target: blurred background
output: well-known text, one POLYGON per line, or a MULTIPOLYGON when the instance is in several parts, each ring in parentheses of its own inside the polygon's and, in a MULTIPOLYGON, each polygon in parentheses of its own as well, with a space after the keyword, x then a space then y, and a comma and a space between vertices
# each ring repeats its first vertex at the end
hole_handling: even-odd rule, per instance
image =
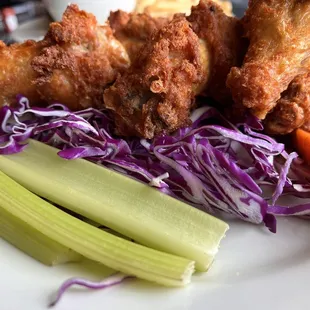
MULTIPOLYGON (((58 18, 57 13, 56 16, 51 12, 50 6, 46 10, 46 4, 51 3, 55 4, 55 0, 48 1, 34 0, 0 0, 0 40, 2 40, 6 43, 20 42, 26 39, 32 39, 37 40, 41 39, 45 32, 50 21, 58 18)), ((179 12, 178 7, 183 8, 179 10, 187 11, 184 8, 185 4, 190 8, 191 5, 196 3, 199 0, 137 0, 136 10, 140 11, 145 9, 145 7, 151 7, 153 15, 161 15, 162 9, 163 6, 171 7, 175 6, 175 10, 179 12)), ((222 1, 225 11, 229 13, 232 9, 234 15, 241 18, 247 6, 248 0, 233 0, 229 1, 223 0, 217 0, 218 2, 222 1)), ((128 0, 123 0, 124 5, 128 7, 128 0)), ((61 6, 65 5, 66 1, 61 1, 61 6)), ((74 3, 76 1, 73 0, 68 2, 74 3)), ((126 10, 126 8, 122 7, 121 8, 126 10)))

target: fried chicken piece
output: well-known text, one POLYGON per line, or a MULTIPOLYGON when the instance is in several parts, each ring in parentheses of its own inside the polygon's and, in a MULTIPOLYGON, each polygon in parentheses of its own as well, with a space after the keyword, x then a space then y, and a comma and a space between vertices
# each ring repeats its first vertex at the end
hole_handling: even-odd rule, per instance
POLYGON ((110 84, 114 82, 118 73, 123 72, 127 69, 130 63, 127 53, 121 43, 114 38, 111 28, 107 25, 101 26, 97 24, 95 16, 79 10, 78 5, 70 5, 65 12, 61 22, 52 23, 45 39, 53 43, 50 46, 44 49, 41 54, 33 59, 32 63, 32 67, 38 76, 35 80, 36 87, 42 98, 49 103, 60 102, 68 106, 70 109, 75 110, 90 107, 102 107, 102 98, 105 88, 110 84))
POLYGON ((292 132, 296 129, 304 125, 304 124, 310 117, 310 72, 297 76, 291 83, 286 91, 282 95, 281 99, 277 103, 275 108, 271 113, 267 115, 265 122, 265 129, 267 133, 272 134, 278 134, 282 135, 287 134, 292 132))
POLYGON ((192 14, 187 18, 181 14, 175 15, 174 19, 164 27, 143 47, 129 70, 109 89, 105 93, 104 98, 105 106, 113 111, 116 116, 117 133, 123 135, 137 135, 141 137, 150 138, 165 132, 172 132, 191 123, 189 117, 196 95, 203 93, 218 100, 223 104, 231 102, 231 96, 225 86, 226 78, 232 66, 242 64, 243 48, 243 42, 240 36, 241 27, 236 19, 225 15, 221 8, 212 1, 201 1, 199 5, 192 9, 192 14))
POLYGON ((166 132, 172 132, 178 128, 189 124, 189 114, 198 88, 205 83, 208 76, 208 63, 204 63, 206 52, 204 45, 193 31, 190 24, 184 16, 176 16, 173 20, 155 34, 140 51, 139 55, 128 71, 118 78, 114 85, 105 91, 104 98, 105 106, 113 111, 116 119, 117 133, 126 136, 138 136, 148 138, 152 138, 156 135, 166 132))
POLYGON ((227 80, 227 85, 231 89, 234 100, 237 104, 241 104, 250 109, 253 114, 262 119, 276 106, 282 92, 286 90, 295 77, 299 75, 307 72, 305 61, 309 56, 310 50, 310 1, 293 0, 289 1, 285 0, 250 0, 248 9, 242 22, 244 27, 246 36, 251 41, 242 67, 232 69, 227 80))
POLYGON ((94 106, 98 107, 102 106, 102 96, 105 88, 115 81, 117 74, 126 70, 129 66, 130 62, 126 51, 120 42, 116 40, 109 26, 99 26, 94 16, 78 9, 77 5, 70 5, 64 14, 62 22, 50 24, 49 32, 41 42, 28 41, 22 44, 15 44, 8 47, 1 41, 0 46, 0 105, 16 103, 15 95, 22 94, 28 98, 33 105, 41 105, 42 101, 47 103, 60 102, 74 110, 94 106))
POLYGON ((35 104, 39 104, 41 100, 39 95, 36 91, 35 85, 31 82, 35 77, 35 73, 32 69, 30 64, 33 58, 37 55, 39 55, 42 50, 48 43, 44 41, 39 42, 27 41, 22 44, 14 44, 10 46, 6 46, 3 42, 0 41, 0 107, 4 105, 10 105, 16 103, 16 95, 22 94, 28 98, 35 104))
POLYGON ((206 44, 208 52, 207 56, 210 63, 210 75, 208 78, 208 83, 204 90, 204 94, 218 101, 223 105, 231 104, 231 95, 230 91, 226 86, 226 79, 232 67, 241 65, 247 48, 247 43, 242 37, 243 28, 240 22, 236 17, 227 16, 219 5, 212 1, 205 1, 200 1, 198 5, 192 8, 191 14, 187 19, 191 24, 194 31, 202 41, 203 40, 206 44))
POLYGON ((125 48, 128 54, 131 61, 133 61, 138 54, 141 48, 152 35, 168 23, 169 19, 165 18, 152 18, 149 14, 145 13, 137 14, 139 13, 127 13, 123 11, 119 10, 115 12, 111 12, 108 20, 111 27, 113 31, 114 35, 122 44, 125 48))

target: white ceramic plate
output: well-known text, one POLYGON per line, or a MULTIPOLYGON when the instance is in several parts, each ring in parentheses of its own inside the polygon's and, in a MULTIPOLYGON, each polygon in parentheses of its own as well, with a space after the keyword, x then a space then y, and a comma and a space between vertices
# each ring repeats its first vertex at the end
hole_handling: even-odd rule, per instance
MULTIPOLYGON (((215 263, 208 274, 195 276, 192 285, 184 289, 172 289, 164 288, 138 280, 129 280, 123 285, 102 291, 92 292, 82 289, 71 289, 64 297, 55 309, 60 310, 121 310, 137 309, 150 310, 219 310, 223 309, 250 310, 306 310, 310 309, 309 291, 310 285, 310 223, 306 221, 293 219, 280 219, 278 227, 278 233, 274 235, 259 227, 237 221, 230 222, 231 228, 222 244, 221 249, 215 263)), ((12 247, 0 238, 0 310, 40 310, 45 309, 51 295, 63 281, 73 276, 84 276, 98 281, 107 272, 90 264, 82 266, 72 264, 64 266, 49 268, 38 263, 12 247)))

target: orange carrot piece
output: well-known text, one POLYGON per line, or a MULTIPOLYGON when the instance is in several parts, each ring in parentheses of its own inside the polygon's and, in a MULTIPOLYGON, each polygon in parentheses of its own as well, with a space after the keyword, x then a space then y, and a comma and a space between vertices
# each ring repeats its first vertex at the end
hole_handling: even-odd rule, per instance
POLYGON ((306 131, 302 129, 297 129, 294 134, 294 143, 296 148, 299 153, 299 154, 306 162, 310 164, 310 132, 306 131))

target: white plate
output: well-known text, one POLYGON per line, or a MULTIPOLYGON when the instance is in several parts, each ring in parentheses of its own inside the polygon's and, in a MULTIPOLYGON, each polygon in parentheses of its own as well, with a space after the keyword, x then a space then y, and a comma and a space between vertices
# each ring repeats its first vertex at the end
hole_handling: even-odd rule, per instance
MULTIPOLYGON (((310 309, 309 293, 310 283, 310 222, 294 219, 279 219, 278 233, 274 235, 259 227, 237 221, 231 223, 231 229, 223 242, 215 263, 208 274, 195 276, 192 285, 184 289, 168 289, 137 280, 131 280, 120 286, 108 289, 104 291, 91 292, 83 289, 71 289, 64 297, 56 308, 58 310, 111 310, 129 309, 158 310, 217 310, 222 309, 251 310, 297 310, 310 309)), ((85 276, 95 280, 100 278, 105 271, 97 271, 90 265, 83 267, 76 265, 72 265, 50 268, 43 266, 12 247, 0 238, 0 293, 0 310, 40 310, 45 309, 51 295, 63 281, 73 276, 85 276)))

